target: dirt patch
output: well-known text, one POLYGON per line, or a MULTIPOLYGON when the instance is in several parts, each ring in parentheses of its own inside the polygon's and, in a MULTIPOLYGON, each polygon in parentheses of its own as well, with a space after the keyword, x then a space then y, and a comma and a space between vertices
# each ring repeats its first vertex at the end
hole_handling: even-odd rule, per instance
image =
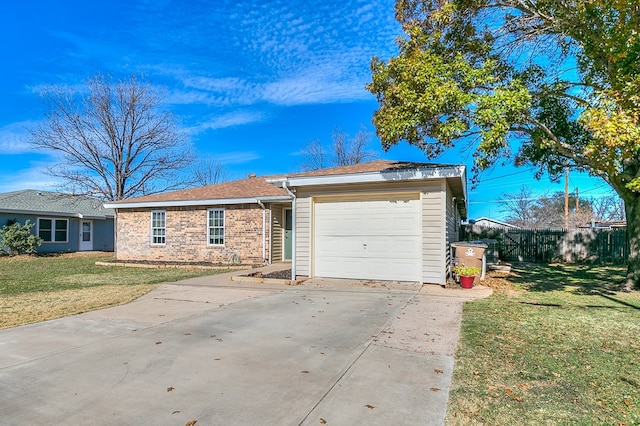
POLYGON ((457 348, 460 330, 462 307, 463 302, 450 299, 440 299, 421 295, 417 295, 407 303, 391 324, 380 333, 374 340, 375 344, 386 347, 405 350, 411 352, 425 354, 453 356, 457 348))
POLYGON ((258 278, 268 278, 272 279, 291 280, 291 273, 292 273, 291 269, 286 269, 284 270, 275 271, 268 273, 264 273, 260 271, 248 274, 248 276, 258 278))
POLYGON ((488 271, 484 280, 480 282, 483 286, 489 287, 493 289, 495 293, 501 293, 505 294, 514 295, 520 294, 520 290, 514 285, 513 280, 515 276, 514 272, 496 271, 488 271))

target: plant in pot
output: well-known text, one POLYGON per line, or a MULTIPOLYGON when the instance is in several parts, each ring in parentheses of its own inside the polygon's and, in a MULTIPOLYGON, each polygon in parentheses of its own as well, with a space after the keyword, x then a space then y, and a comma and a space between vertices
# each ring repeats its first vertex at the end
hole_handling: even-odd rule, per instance
POLYGON ((460 286, 463 288, 472 288, 475 277, 480 271, 480 269, 476 267, 470 267, 463 265, 458 265, 453 268, 453 272, 459 277, 460 281, 460 286))

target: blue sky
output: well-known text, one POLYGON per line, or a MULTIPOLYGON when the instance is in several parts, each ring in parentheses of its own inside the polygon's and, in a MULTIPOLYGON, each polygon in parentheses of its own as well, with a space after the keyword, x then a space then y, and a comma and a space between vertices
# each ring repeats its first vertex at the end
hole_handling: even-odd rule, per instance
MULTIPOLYGON (((43 119, 43 110, 36 91, 44 84, 77 85, 99 72, 121 77, 138 72, 167 92, 166 105, 178 116, 200 156, 211 156, 224 164, 232 178, 298 171, 302 162, 300 150, 314 138, 329 146, 334 128, 355 135, 363 125, 374 134, 371 118, 377 107, 375 98, 363 88, 370 79, 369 63, 372 56, 387 58, 395 53, 395 38, 401 35, 390 0, 233 1, 229 0, 126 0, 96 1, 78 0, 27 0, 3 3, 0 19, 0 54, 4 61, 0 69, 0 192, 31 188, 54 190, 55 181, 43 171, 57 160, 50 153, 35 151, 27 144, 27 130, 43 119)), ((552 184, 547 178, 536 182, 531 171, 506 165, 484 172, 479 187, 470 190, 470 218, 502 216, 499 200, 504 192, 517 192, 522 185, 530 186, 538 196, 563 190, 563 183, 552 184)), ((427 161, 419 149, 401 143, 384 154, 375 135, 370 146, 381 158, 408 161, 427 161)), ((574 173, 569 181, 572 192, 577 185, 584 196, 601 196, 611 192, 602 180, 574 173)), ((452 150, 436 161, 471 166, 471 152, 452 150)))

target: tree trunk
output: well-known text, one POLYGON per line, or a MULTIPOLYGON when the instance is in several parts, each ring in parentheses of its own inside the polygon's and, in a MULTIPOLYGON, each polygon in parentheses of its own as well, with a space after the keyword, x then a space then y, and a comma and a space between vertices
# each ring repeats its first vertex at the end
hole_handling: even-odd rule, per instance
POLYGON ((626 214, 627 230, 626 234, 628 251, 628 267, 626 279, 624 285, 624 291, 631 291, 635 289, 640 289, 640 201, 640 194, 629 191, 624 198, 626 214))

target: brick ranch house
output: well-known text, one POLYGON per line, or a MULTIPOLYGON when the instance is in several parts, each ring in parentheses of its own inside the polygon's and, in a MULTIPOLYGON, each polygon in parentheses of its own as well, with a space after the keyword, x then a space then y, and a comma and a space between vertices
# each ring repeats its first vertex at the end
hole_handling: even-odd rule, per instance
POLYGON ((251 176, 245 179, 197 188, 139 197, 106 204, 117 211, 116 232, 116 259, 126 261, 151 261, 261 264, 292 261, 292 276, 388 280, 444 284, 448 273, 449 243, 457 240, 460 220, 466 219, 467 207, 466 168, 461 166, 379 160, 371 162, 304 173, 267 177, 251 176))

